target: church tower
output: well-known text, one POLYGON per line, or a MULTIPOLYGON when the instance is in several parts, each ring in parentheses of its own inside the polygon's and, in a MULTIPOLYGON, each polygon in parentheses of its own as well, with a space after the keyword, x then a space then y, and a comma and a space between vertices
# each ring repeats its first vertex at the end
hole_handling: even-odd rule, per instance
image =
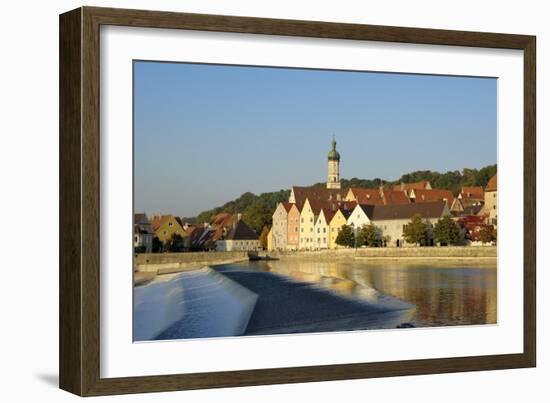
POLYGON ((336 149, 336 142, 333 137, 332 144, 332 148, 328 155, 328 168, 327 189, 341 189, 339 166, 340 160, 340 155, 336 149))

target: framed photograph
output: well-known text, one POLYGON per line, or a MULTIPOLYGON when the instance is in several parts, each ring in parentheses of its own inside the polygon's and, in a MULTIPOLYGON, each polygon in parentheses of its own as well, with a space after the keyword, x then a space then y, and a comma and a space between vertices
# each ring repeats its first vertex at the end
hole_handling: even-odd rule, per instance
POLYGON ((535 280, 536 267, 535 36, 84 7, 60 15, 60 388, 84 396, 534 367, 536 363, 535 280))

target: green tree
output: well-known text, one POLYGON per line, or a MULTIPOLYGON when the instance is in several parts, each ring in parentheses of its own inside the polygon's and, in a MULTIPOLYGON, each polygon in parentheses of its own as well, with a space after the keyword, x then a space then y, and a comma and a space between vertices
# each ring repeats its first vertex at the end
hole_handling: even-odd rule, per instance
POLYGON ((359 230, 357 236, 357 246, 361 246, 365 245, 371 247, 379 246, 381 241, 379 229, 372 223, 367 225, 363 225, 359 230))
POLYGON ((340 229, 340 230, 336 238, 336 243, 341 246, 352 247, 355 245, 355 237, 353 231, 351 227, 347 225, 343 225, 340 229))
POLYGON ((270 225, 272 220, 272 216, 274 209, 270 208, 266 202, 262 200, 255 200, 249 207, 244 210, 242 218, 248 225, 259 234, 265 225, 270 225))
POLYGON ((494 227, 490 225, 485 225, 479 230, 478 235, 478 239, 484 244, 494 242, 496 242, 496 229, 492 228, 494 227))
POLYGON ((171 252, 180 252, 184 250, 184 238, 180 235, 176 233, 173 233, 170 238, 170 239, 166 241, 164 246, 164 250, 171 252))
POLYGON ((413 243, 417 245, 417 246, 425 244, 427 239, 427 225, 423 220, 421 214, 415 214, 411 219, 411 220, 405 227, 403 233, 405 240, 409 243, 413 243))
POLYGON ((457 244, 461 239, 461 232, 459 227, 455 221, 451 218, 452 217, 448 215, 438 220, 434 228, 434 236, 436 241, 442 244, 457 244))
POLYGON ((260 235, 259 240, 260 245, 264 250, 267 249, 268 245, 268 241, 269 227, 266 225, 265 224, 260 235))
POLYGON ((156 235, 153 239, 152 244, 152 252, 155 253, 159 253, 163 251, 163 245, 159 238, 156 235))
POLYGON ((279 191, 263 193, 259 195, 248 192, 243 194, 238 198, 213 209, 204 211, 199 214, 196 219, 197 223, 211 222, 215 215, 221 213, 228 213, 232 214, 239 213, 243 213, 243 220, 249 225, 259 234, 265 224, 271 225, 272 215, 278 203, 287 201, 290 194, 290 190, 279 190, 279 191))

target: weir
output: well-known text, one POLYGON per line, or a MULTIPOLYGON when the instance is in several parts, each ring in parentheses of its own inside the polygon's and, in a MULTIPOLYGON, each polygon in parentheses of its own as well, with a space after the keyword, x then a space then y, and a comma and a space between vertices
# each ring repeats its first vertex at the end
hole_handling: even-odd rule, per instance
POLYGON ((345 297, 311 283, 294 281, 286 276, 260 271, 236 270, 230 265, 215 269, 207 268, 181 273, 168 280, 157 279, 148 285, 136 287, 135 298, 134 341, 195 338, 269 334, 282 334, 308 332, 337 331, 396 327, 410 319, 414 306, 399 299, 379 294, 373 289, 370 300, 359 300, 345 297))

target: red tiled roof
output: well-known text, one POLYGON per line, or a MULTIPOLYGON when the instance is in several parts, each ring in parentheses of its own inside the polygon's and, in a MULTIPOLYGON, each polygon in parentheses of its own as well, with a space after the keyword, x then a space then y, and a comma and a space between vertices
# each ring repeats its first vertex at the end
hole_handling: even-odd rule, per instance
POLYGON ((338 209, 347 210, 353 210, 357 204, 356 202, 352 201, 326 201, 312 200, 314 201, 309 201, 314 215, 318 215, 320 213, 321 209, 326 210, 337 211, 338 209))
POLYGON ((356 199, 359 204, 376 205, 399 204, 408 204, 410 201, 405 192, 401 190, 396 190, 384 188, 383 189, 363 188, 352 188, 351 190, 356 199))
POLYGON ((497 189, 497 176, 495 173, 490 179, 487 184, 485 191, 496 191, 497 189))
POLYGON ((191 236, 194 231, 198 228, 204 228, 204 225, 202 224, 187 224, 187 226, 183 228, 186 234, 191 236))
POLYGON ((168 220, 172 218, 180 225, 183 230, 183 224, 180 218, 170 214, 166 215, 154 215, 150 222, 152 228, 155 232, 168 220))
POLYGON ((402 183, 398 185, 395 185, 393 189, 396 190, 410 190, 425 189, 429 186, 429 181, 418 181, 420 182, 408 183, 402 183))
POLYGON ((292 207, 293 204, 288 202, 282 202, 282 204, 286 211, 288 213, 292 207))
POLYGON ((383 191, 384 201, 384 205, 403 204, 409 204, 410 200, 405 192, 400 190, 396 190, 384 189, 383 191))
POLYGON ((154 231, 157 231, 163 223, 167 218, 169 216, 163 215, 157 215, 153 216, 150 222, 152 227, 154 231))
POLYGON ((461 198, 463 198, 484 199, 484 191, 482 187, 480 186, 463 186, 461 190, 461 198))
POLYGON ((454 200, 454 197, 452 192, 448 190, 438 189, 418 189, 414 190, 415 200, 416 203, 424 202, 428 202, 442 200, 447 200, 448 205, 450 208, 454 200))
MULTIPOLYGON (((420 214, 424 218, 437 218, 442 217, 446 203, 442 201, 434 201, 436 202, 414 203, 397 205, 395 204, 392 205, 372 206, 372 210, 369 216, 373 221, 381 220, 404 219, 409 219, 416 214, 420 214)), ((369 213, 366 210, 367 216, 369 213)))
POLYGON ((350 188, 350 190, 353 194, 356 200, 360 204, 370 204, 374 205, 379 204, 384 204, 384 202, 380 189, 376 188, 350 188))
POLYGON ((307 187, 293 186, 292 189, 295 198, 295 202, 301 204, 305 202, 306 198, 310 200, 310 202, 314 200, 321 201, 335 201, 342 200, 346 197, 347 189, 328 189, 324 187, 307 187))
POLYGON ((330 222, 338 210, 333 210, 329 208, 324 208, 323 211, 325 219, 327 223, 331 223, 330 222))
POLYGON ((229 232, 238 219, 238 214, 222 213, 218 213, 213 219, 211 224, 213 232, 212 239, 216 240, 223 238, 224 232, 229 232))

